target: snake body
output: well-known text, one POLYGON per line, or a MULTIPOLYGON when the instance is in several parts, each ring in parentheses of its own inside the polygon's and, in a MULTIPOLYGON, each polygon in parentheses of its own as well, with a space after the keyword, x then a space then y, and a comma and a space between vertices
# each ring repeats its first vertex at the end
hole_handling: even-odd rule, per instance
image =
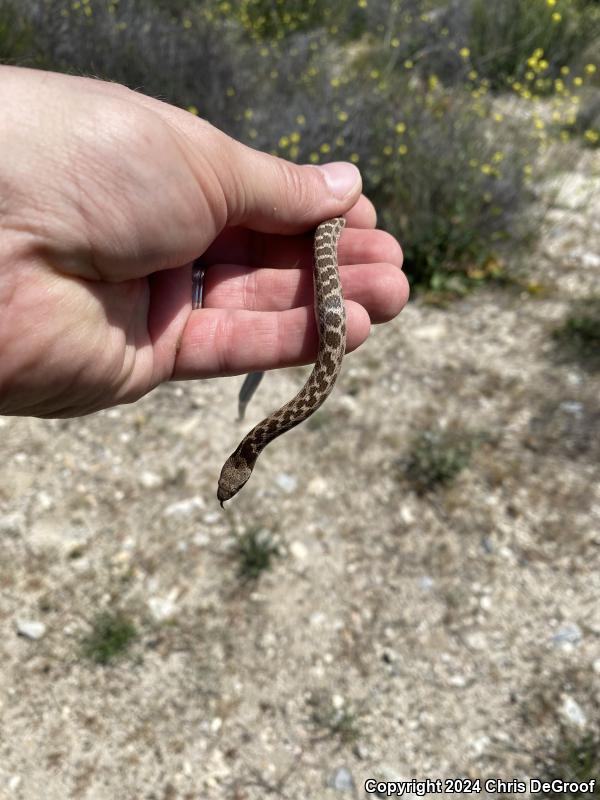
POLYGON ((249 478, 259 455, 271 441, 304 421, 322 405, 332 390, 339 373, 345 352, 346 340, 346 318, 337 257, 337 244, 346 220, 342 218, 335 218, 324 221, 316 228, 314 239, 314 262, 313 273, 315 301, 314 305, 319 337, 319 350, 315 365, 306 382, 295 397, 254 427, 243 439, 224 464, 219 479, 217 496, 223 508, 223 503, 239 492, 249 478))

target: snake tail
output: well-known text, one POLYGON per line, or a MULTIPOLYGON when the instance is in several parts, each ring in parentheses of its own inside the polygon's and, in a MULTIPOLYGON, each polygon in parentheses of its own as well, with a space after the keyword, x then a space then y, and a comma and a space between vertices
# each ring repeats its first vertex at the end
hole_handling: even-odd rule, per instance
POLYGON ((333 388, 340 371, 346 345, 346 319, 337 258, 337 244, 346 220, 342 218, 334 218, 321 223, 316 229, 314 237, 314 261, 313 272, 315 303, 315 315, 319 336, 319 349, 315 365, 306 382, 294 398, 255 426, 243 439, 225 463, 220 474, 217 496, 221 505, 240 491, 250 477, 256 462, 263 449, 274 439, 298 425, 314 413, 325 401, 333 388))

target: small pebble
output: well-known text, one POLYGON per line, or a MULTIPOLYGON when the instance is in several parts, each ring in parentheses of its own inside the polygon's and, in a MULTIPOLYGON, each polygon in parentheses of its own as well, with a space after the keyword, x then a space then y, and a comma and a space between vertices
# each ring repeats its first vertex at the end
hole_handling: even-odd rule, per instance
POLYGON ((14 512, 0 516, 0 535, 7 534, 5 535, 17 536, 23 533, 25 526, 25 518, 23 512, 14 512))
POLYGON ((176 600, 178 595, 178 589, 172 589, 168 595, 160 597, 157 596, 148 598, 148 605, 155 620, 159 622, 173 617, 177 610, 176 600))
POLYGON ((320 496, 325 495, 327 491, 328 485, 326 480, 320 476, 315 476, 309 483, 307 489, 308 493, 314 496, 320 496))
POLYGON ((38 640, 43 637, 46 631, 46 625, 42 622, 34 620, 19 620, 17 623, 17 633, 23 637, 32 640, 38 640))
POLYGON ((552 636, 552 644, 556 647, 564 647, 567 645, 572 645, 579 644, 584 636, 580 628, 576 623, 567 623, 552 636))
POLYGON ((180 516, 185 516, 190 515, 196 511, 204 508, 205 506, 204 500, 199 496, 193 497, 175 502, 166 507, 163 513, 165 517, 180 516))
POLYGON ((293 541, 290 546, 290 552, 293 556, 293 557, 299 561, 305 561, 308 555, 308 550, 306 546, 303 542, 297 541, 293 541))
POLYGON ((565 723, 570 724, 578 728, 585 728, 587 722, 587 718, 584 711, 574 698, 569 695, 564 694, 561 705, 558 711, 559 715, 565 723))
POLYGON ((157 474, 151 471, 146 470, 141 473, 139 477, 139 482, 144 488, 151 489, 157 488, 161 486, 162 482, 162 478, 157 474))
POLYGON ((350 771, 345 767, 339 767, 331 777, 329 782, 329 786, 340 792, 346 792, 355 791, 355 785, 353 777, 350 771))
POLYGON ((293 476, 286 473, 280 473, 276 476, 275 480, 277 484, 281 489, 287 493, 292 493, 296 488, 298 483, 297 478, 293 476))

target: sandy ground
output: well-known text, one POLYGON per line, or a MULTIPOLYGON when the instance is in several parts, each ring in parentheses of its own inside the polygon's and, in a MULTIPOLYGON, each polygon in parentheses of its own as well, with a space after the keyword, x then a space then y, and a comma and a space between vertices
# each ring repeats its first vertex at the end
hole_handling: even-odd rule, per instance
POLYGON ((217 472, 249 425, 295 394, 305 369, 267 375, 243 425, 234 422, 238 378, 166 386, 133 405, 70 421, 0 418, 4 463, 0 481, 0 799, 137 799, 366 798, 364 780, 456 777, 526 779, 565 741, 579 741, 600 726, 600 375, 575 362, 557 359, 550 331, 566 317, 572 301, 598 291, 600 276, 600 157, 589 153, 565 180, 527 272, 544 290, 485 289, 443 310, 416 301, 393 323, 377 328, 365 346, 347 358, 339 386, 318 416, 269 447, 244 492, 222 513, 215 498, 217 472), (476 442, 470 463, 451 484, 423 497, 414 492, 403 467, 414 433, 433 424, 476 442), (138 634, 125 652, 104 666, 82 654, 82 643, 99 612, 120 610, 130 618, 138 634), (271 566, 254 581, 241 580, 235 542, 245 533, 272 538, 279 550, 271 566))

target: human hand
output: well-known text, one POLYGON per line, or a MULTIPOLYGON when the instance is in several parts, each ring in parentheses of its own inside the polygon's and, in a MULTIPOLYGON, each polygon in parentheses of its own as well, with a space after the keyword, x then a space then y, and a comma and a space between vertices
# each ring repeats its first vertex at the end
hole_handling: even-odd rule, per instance
POLYGON ((375 229, 375 211, 361 192, 360 174, 352 165, 299 166, 248 148, 191 114, 115 84, 0 65, 0 269, 0 413, 45 416, 76 416, 140 397, 165 380, 236 374, 309 362, 317 351, 317 337, 312 308, 311 230, 323 219, 344 214, 348 222, 338 248, 348 319, 348 351, 367 339, 370 323, 388 320, 398 313, 408 297, 400 247, 390 235, 375 229), (207 267, 203 309, 191 311, 191 268, 199 256, 207 267))

